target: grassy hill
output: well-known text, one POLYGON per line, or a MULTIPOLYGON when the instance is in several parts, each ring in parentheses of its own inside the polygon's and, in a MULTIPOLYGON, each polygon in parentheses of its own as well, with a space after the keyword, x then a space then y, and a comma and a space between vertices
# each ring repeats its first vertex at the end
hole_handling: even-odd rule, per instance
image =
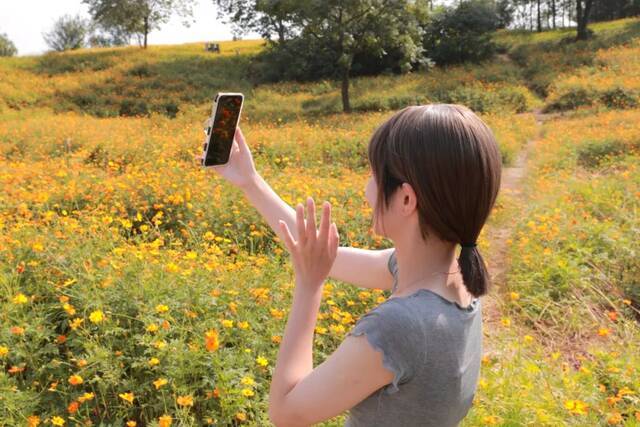
MULTIPOLYGON (((241 125, 260 173, 289 204, 298 203, 308 195, 330 201, 343 246, 383 248, 392 244, 369 230, 371 211, 363 196, 369 170, 365 152, 370 134, 390 113, 407 105, 435 102, 463 103, 475 110, 496 133, 505 167, 526 165, 526 173, 518 187, 503 189, 479 244, 485 258, 502 263, 506 271, 485 307, 485 353, 477 397, 464 425, 625 425, 640 425, 640 292, 639 288, 640 190, 640 19, 628 19, 592 25, 596 36, 587 42, 568 42, 574 31, 560 30, 536 34, 508 31, 494 34, 501 53, 489 61, 408 74, 353 78, 353 114, 341 114, 339 81, 254 85, 249 60, 261 49, 262 41, 222 42, 220 55, 205 52, 201 44, 82 50, 60 54, 0 59, 0 371, 0 425, 36 425, 34 421, 75 423, 159 425, 161 415, 179 425, 269 425, 266 408, 270 377, 291 299, 292 271, 281 244, 239 191, 194 165, 191 157, 201 148, 203 125, 217 91, 242 91, 247 98, 241 125)), ((319 363, 332 353, 358 317, 388 297, 388 291, 361 289, 331 279, 327 284, 316 331, 314 361, 319 363)), ((343 415, 322 425, 343 425, 343 415)))

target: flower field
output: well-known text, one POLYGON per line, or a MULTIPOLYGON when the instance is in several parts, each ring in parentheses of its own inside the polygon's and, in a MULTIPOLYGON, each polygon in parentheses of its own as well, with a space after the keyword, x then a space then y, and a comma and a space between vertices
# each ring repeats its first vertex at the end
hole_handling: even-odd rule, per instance
MULTIPOLYGON (((152 46, 146 52, 133 48, 85 50, 57 55, 0 59, 0 391, 0 425, 229 426, 268 426, 267 399, 271 375, 291 301, 294 274, 283 246, 243 195, 214 173, 198 168, 191 158, 201 148, 204 122, 216 91, 244 91, 247 100, 241 125, 261 176, 291 205, 309 196, 330 201, 343 246, 386 248, 392 243, 370 232, 371 211, 363 195, 369 172, 365 148, 374 129, 395 110, 414 103, 451 102, 467 104, 480 114, 496 133, 505 166, 510 166, 529 140, 534 138, 520 199, 502 192, 488 228, 509 227, 507 281, 496 288, 502 316, 490 338, 474 405, 463 425, 640 426, 640 254, 640 106, 633 103, 640 85, 638 19, 593 26, 601 44, 591 50, 596 62, 569 67, 550 58, 543 73, 526 60, 539 54, 539 43, 555 43, 559 37, 550 32, 538 41, 516 34, 498 36, 514 60, 434 70, 430 73, 356 78, 353 85, 354 114, 341 114, 337 82, 283 83, 251 87, 244 75, 248 58, 262 47, 259 41, 226 42, 220 56, 204 53, 200 45, 152 46), (589 103, 558 102, 577 87, 598 95, 589 103), (534 108, 563 112, 537 125, 534 108), (615 89, 624 102, 606 102, 603 94, 615 89)), ((325 287, 314 344, 315 365, 331 354, 360 316, 387 298, 388 291, 358 288, 330 279, 325 287)), ((483 233, 480 246, 490 257, 494 243, 483 233)), ((343 425, 343 415, 322 425, 343 425)))

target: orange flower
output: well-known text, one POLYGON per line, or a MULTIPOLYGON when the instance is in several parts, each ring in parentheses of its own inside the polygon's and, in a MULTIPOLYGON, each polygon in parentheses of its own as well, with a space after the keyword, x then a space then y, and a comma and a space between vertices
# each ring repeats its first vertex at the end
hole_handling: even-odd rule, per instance
POLYGON ((190 396, 179 396, 177 399, 177 401, 178 405, 183 406, 193 406, 193 398, 190 396))
POLYGON ((78 410, 79 406, 79 403, 76 401, 72 401, 68 406, 67 410, 70 414, 74 414, 78 410))
POLYGON ((162 415, 164 416, 159 417, 159 427, 170 427, 172 423, 172 419, 171 416, 167 415, 162 415))
POLYGON ((18 326, 14 326, 10 328, 10 330, 11 334, 18 335, 22 335, 24 332, 24 328, 18 326))
POLYGON ((83 383, 83 379, 81 376, 77 375, 71 375, 73 376, 69 377, 68 381, 70 384, 75 386, 83 383))
POLYGON ((210 352, 216 351, 219 347, 218 331, 212 329, 206 332, 205 335, 206 349, 210 352))
POLYGON ((37 427, 40 423, 41 421, 39 416, 34 415, 27 417, 27 426, 30 427, 37 427))
POLYGON ((128 420, 130 421, 127 421, 126 426, 129 427, 135 427, 137 426, 137 422, 132 420, 128 420))

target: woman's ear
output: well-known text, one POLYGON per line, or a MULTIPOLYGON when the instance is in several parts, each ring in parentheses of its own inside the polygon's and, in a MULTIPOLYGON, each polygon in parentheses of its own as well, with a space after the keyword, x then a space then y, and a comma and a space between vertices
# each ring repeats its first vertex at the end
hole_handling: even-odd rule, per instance
POLYGON ((409 183, 405 182, 400 187, 399 196, 401 204, 401 210, 404 215, 408 215, 412 214, 415 209, 417 209, 417 199, 415 191, 409 183))

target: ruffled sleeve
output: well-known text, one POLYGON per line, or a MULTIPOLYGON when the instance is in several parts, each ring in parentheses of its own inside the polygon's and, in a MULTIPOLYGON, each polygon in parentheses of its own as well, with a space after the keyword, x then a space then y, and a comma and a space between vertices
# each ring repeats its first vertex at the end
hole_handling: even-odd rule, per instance
POLYGON ((361 316, 347 336, 359 336, 364 334, 373 349, 382 353, 383 357, 383 366, 395 374, 391 383, 385 386, 385 393, 389 395, 398 391, 400 385, 410 380, 415 373, 416 360, 420 360, 421 355, 417 354, 422 344, 422 338, 415 333, 414 321, 405 307, 400 302, 392 300, 388 300, 361 316))
POLYGON ((388 262, 388 268, 391 273, 393 276, 394 280, 392 290, 392 294, 396 290, 398 282, 398 275, 397 264, 396 253, 395 249, 394 249, 389 257, 388 262))

